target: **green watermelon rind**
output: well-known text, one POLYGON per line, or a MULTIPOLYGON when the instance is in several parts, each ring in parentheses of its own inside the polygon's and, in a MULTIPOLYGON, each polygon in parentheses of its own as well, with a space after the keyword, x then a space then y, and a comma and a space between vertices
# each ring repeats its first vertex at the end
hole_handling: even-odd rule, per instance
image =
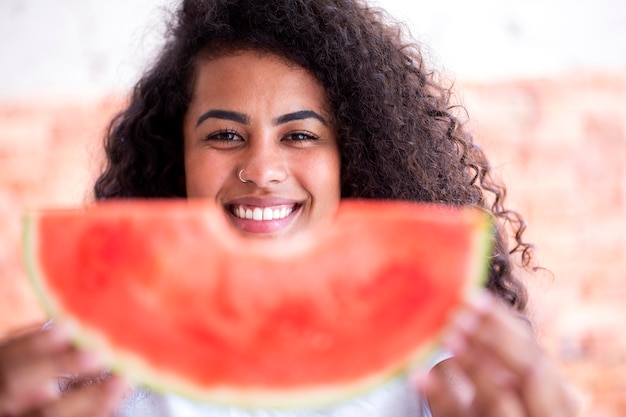
MULTIPOLYGON (((484 221, 474 234, 475 240, 473 247, 476 256, 469 258, 474 261, 473 265, 469 265, 467 269, 470 273, 470 278, 466 281, 466 285, 459 293, 459 299, 458 304, 450 309, 447 320, 449 322, 452 315, 456 313, 460 307, 480 289, 483 289, 487 283, 491 255, 493 250, 494 238, 494 223, 493 216, 484 211, 484 221)), ((427 360, 436 352, 441 353, 442 345, 442 340, 447 331, 447 326, 444 325, 429 343, 423 344, 399 370, 398 374, 403 375, 410 374, 421 371, 424 365, 429 363, 427 360)))
MULTIPOLYGON (((234 387, 201 389, 179 377, 162 371, 157 371, 138 355, 116 348, 109 343, 102 333, 88 326, 81 325, 66 312, 56 300, 51 289, 46 286, 37 262, 37 226, 38 217, 36 213, 28 213, 24 219, 23 237, 24 257, 26 271, 42 307, 50 316, 66 327, 74 344, 81 348, 94 349, 108 366, 111 372, 121 375, 133 384, 144 385, 157 392, 177 394, 193 400, 227 406, 236 406, 244 408, 264 407, 269 408, 289 408, 332 405, 344 400, 364 394, 379 386, 396 378, 405 376, 423 367, 426 358, 441 347, 441 338, 445 331, 445 326, 426 344, 419 347, 416 351, 382 371, 370 375, 348 384, 343 383, 321 387, 293 389, 256 389, 244 390, 234 387)), ((459 294, 459 305, 478 288, 485 285, 493 241, 492 220, 486 219, 483 226, 474 233, 476 238, 474 264, 467 267, 469 271, 474 271, 459 294)))
POLYGON ((37 258, 37 253, 38 241, 36 238, 37 234, 34 232, 37 215, 29 213, 24 216, 23 221, 22 246, 22 254, 24 262, 25 271, 29 279, 41 306, 48 315, 56 318, 61 309, 57 304, 49 295, 52 292, 46 286, 44 282, 40 277, 43 275, 38 267, 37 258))

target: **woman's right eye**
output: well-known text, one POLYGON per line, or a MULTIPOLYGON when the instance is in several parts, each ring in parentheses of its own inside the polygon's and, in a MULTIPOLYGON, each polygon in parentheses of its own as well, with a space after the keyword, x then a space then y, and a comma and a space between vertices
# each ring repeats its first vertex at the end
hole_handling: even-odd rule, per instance
POLYGON ((234 131, 230 130, 223 130, 215 132, 209 134, 205 137, 205 141, 231 142, 243 141, 243 137, 234 131))

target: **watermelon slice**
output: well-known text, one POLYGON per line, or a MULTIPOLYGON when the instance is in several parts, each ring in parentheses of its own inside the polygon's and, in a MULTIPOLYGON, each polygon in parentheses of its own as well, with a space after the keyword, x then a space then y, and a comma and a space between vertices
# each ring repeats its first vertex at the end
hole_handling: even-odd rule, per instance
POLYGON ((99 349, 115 370, 154 389, 174 392, 199 400, 244 406, 284 407, 328 403, 364 392, 415 364, 434 343, 448 316, 462 301, 467 291, 483 282, 488 263, 491 241, 491 218, 480 210, 397 202, 343 201, 331 227, 317 229, 290 240, 245 238, 231 228, 221 209, 204 200, 134 200, 97 203, 80 209, 32 211, 25 215, 24 252, 28 273, 47 311, 55 318, 68 322, 78 344, 99 349))

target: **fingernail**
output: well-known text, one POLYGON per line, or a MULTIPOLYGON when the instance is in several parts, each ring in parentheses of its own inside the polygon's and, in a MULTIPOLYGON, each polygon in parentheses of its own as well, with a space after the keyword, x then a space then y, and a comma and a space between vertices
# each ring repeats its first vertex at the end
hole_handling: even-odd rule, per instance
POLYGON ((55 324, 55 323, 54 319, 49 319, 49 320, 45 322, 41 328, 43 330, 48 330, 54 326, 55 324))

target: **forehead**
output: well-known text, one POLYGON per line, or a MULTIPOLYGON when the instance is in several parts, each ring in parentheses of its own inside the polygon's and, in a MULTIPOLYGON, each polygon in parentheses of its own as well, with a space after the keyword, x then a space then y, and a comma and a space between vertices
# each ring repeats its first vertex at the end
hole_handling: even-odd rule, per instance
POLYGON ((313 87, 325 92, 322 85, 309 71, 297 64, 281 56, 272 53, 253 50, 236 50, 218 56, 208 57, 200 56, 195 65, 195 90, 210 83, 226 83, 232 80, 238 83, 244 82, 251 85, 253 81, 266 81, 269 83, 260 85, 267 88, 280 86, 287 87, 294 83, 300 83, 304 87, 313 87))
POLYGON ((326 91, 321 83, 306 69, 280 56, 270 53, 251 50, 239 50, 213 57, 199 57, 196 63, 192 97, 192 105, 208 106, 218 102, 225 105, 231 104, 251 106, 255 104, 276 106, 281 104, 295 106, 300 105, 306 107, 314 106, 330 115, 326 91))

